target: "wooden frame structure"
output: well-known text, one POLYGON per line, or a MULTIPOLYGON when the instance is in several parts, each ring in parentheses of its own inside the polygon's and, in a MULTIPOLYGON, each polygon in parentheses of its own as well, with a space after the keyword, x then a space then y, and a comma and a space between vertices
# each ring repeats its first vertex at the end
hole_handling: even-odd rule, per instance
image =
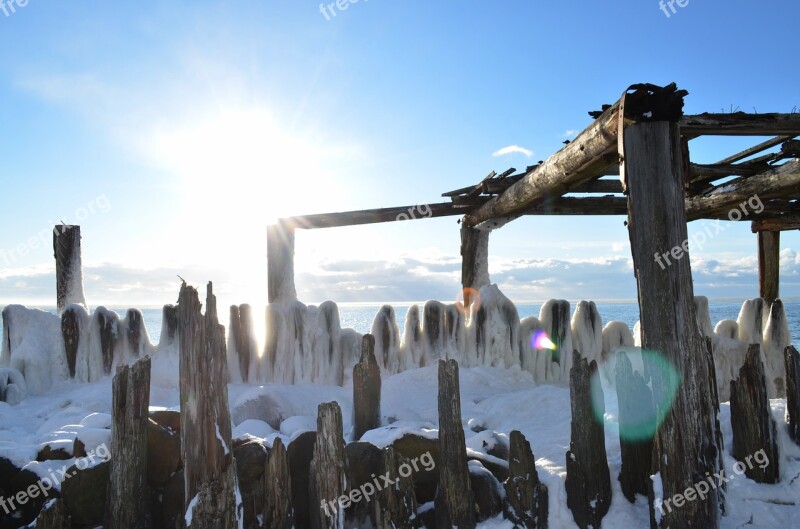
MULTIPOLYGON (((712 355, 696 321, 690 259, 676 259, 670 267, 657 266, 653 254, 687 248, 687 222, 700 219, 752 221, 752 231, 758 234, 760 293, 770 303, 779 297, 779 232, 800 229, 800 156, 800 114, 750 114, 746 113, 683 115, 683 101, 687 93, 673 84, 665 87, 641 83, 630 87, 617 102, 589 115, 596 119, 578 136, 551 157, 518 173, 513 168, 499 174, 493 172, 476 184, 442 194, 451 201, 428 205, 424 217, 462 216, 462 284, 466 291, 489 282, 485 256, 491 231, 525 215, 627 215, 639 299, 643 348, 657 351, 677 369, 679 390, 655 439, 655 471, 660 474, 665 499, 682 492, 692 485, 695 477, 719 470, 722 449, 712 355), (690 141, 705 136, 770 136, 768 140, 712 164, 697 164, 690 161, 690 141), (755 197, 764 207, 759 213, 734 214, 742 204, 755 197)), ((268 231, 269 302, 289 301, 296 298, 292 268, 295 230, 327 228, 413 219, 406 213, 424 206, 399 207, 284 218, 268 231)), ((651 506, 654 526, 719 528, 721 499, 713 495, 661 516, 658 525, 651 506)))

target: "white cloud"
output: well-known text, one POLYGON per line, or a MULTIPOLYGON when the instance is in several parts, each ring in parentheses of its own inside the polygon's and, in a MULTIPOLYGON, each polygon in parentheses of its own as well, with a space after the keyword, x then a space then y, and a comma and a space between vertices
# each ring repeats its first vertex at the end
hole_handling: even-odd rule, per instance
POLYGON ((498 157, 507 155, 512 154, 521 154, 529 158, 533 156, 534 152, 528 149, 521 147, 517 145, 511 145, 495 151, 492 155, 494 157, 498 157))

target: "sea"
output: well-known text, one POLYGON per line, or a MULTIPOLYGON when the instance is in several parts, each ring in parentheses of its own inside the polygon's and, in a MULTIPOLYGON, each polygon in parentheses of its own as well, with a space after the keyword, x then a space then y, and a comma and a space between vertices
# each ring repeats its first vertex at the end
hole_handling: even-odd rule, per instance
MULTIPOLYGON (((341 328, 351 328, 362 334, 370 332, 373 320, 382 304, 353 304, 341 303, 339 309, 341 328)), ((611 321, 620 321, 626 323, 632 330, 639 317, 639 308, 637 303, 600 302, 596 304, 604 325, 611 321)), ((736 320, 743 303, 728 301, 710 301, 709 308, 713 326, 723 319, 736 320)), ((155 344, 159 342, 162 319, 162 308, 140 308, 151 341, 155 344)), ((784 302, 794 345, 800 347, 800 301, 784 302)), ((415 304, 422 308, 423 303, 391 303, 395 310, 402 337, 407 311, 415 304)), ((516 304, 520 319, 530 316, 538 317, 542 303, 516 304)), ((123 317, 127 309, 118 307, 107 307, 123 317)), ((256 318, 255 330, 263 329, 262 318, 256 318)), ((55 307, 37 307, 55 314, 55 307)), ((221 322, 227 325, 227 320, 221 322)))

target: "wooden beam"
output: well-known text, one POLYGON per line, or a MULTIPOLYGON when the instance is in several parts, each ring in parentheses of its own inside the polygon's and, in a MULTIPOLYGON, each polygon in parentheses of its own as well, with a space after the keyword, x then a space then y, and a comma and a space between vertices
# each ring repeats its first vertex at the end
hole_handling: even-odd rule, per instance
POLYGON ((719 499, 716 494, 687 503, 681 508, 654 512, 660 502, 683 492, 697 481, 696 476, 710 475, 719 471, 716 455, 723 449, 718 445, 714 421, 716 414, 711 383, 713 376, 696 317, 690 261, 683 248, 688 236, 684 200, 684 156, 678 124, 664 121, 638 124, 626 128, 624 134, 624 176, 628 190, 629 210, 628 223, 641 317, 642 347, 662 357, 662 362, 653 362, 647 376, 652 376, 653 388, 677 388, 674 401, 659 402, 656 415, 665 417, 656 434, 655 472, 660 472, 662 488, 655 502, 650 502, 651 520, 660 515, 659 527, 700 527, 716 529, 720 526, 719 499), (670 255, 670 261, 658 260, 661 255, 670 255), (668 364, 672 369, 657 368, 668 364))
POLYGON ((609 156, 613 156, 616 151, 620 130, 633 122, 678 118, 682 115, 683 97, 687 94, 673 84, 663 88, 652 85, 635 85, 628 89, 621 100, 604 110, 596 120, 575 139, 499 196, 491 200, 475 211, 466 215, 464 222, 470 227, 492 220, 489 227, 497 228, 519 216, 538 200, 562 195, 570 189, 601 176, 609 166, 609 156))
POLYGON ((690 138, 708 135, 737 136, 765 136, 778 135, 795 136, 800 134, 800 114, 769 113, 765 114, 752 114, 741 112, 734 113, 707 113, 696 115, 686 115, 680 120, 681 133, 690 138))
POLYGON ((736 163, 749 157, 781 144, 786 141, 790 140, 795 136, 789 135, 782 135, 771 139, 726 158, 718 162, 719 165, 730 164, 736 163))
POLYGON ((318 229, 370 224, 452 216, 463 215, 467 210, 462 207, 455 206, 451 201, 442 203, 427 204, 353 211, 319 214, 283 218, 280 223, 287 227, 302 229, 318 229))
POLYGON ((744 202, 757 197, 762 201, 777 198, 782 198, 787 192, 791 192, 800 188, 800 161, 794 160, 783 165, 749 178, 741 178, 724 184, 704 196, 690 197, 686 199, 686 211, 690 220, 716 214, 729 212, 744 202))
POLYGON ((779 298, 779 280, 780 258, 780 231, 760 231, 758 237, 759 277, 760 297, 764 299, 770 305, 779 298))
POLYGON ((771 218, 767 218, 754 221, 751 228, 753 233, 768 232, 778 232, 785 231, 800 230, 800 213, 790 213, 785 215, 771 218))

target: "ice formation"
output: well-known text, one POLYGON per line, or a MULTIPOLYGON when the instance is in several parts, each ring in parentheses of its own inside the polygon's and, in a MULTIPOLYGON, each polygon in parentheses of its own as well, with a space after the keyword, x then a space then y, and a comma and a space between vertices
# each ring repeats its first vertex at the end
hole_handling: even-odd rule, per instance
POLYGON ((13 405, 17 404, 23 400, 27 394, 27 386, 24 377, 21 372, 12 368, 4 367, 0 369, 0 401, 13 405))
POLYGON ((475 346, 475 356, 467 355, 474 360, 476 365, 508 368, 512 365, 519 365, 519 317, 515 305, 501 293, 497 285, 487 285, 480 289, 480 303, 470 306, 470 315, 468 328, 471 344, 467 347, 475 346))
POLYGON ((423 354, 423 349, 422 334, 419 310, 418 305, 413 305, 407 310, 402 343, 400 349, 401 358, 402 358, 400 369, 404 371, 420 365, 423 354))
POLYGON ((544 333, 544 327, 538 318, 532 316, 521 319, 519 332, 520 340, 520 359, 521 367, 533 375, 534 379, 537 383, 544 383, 548 382, 549 368, 552 361, 552 350, 537 347, 536 339, 537 333, 544 333))
POLYGON ((395 309, 389 305, 385 305, 381 307, 376 315, 371 328, 371 333, 375 338, 375 357, 383 373, 396 373, 400 371, 400 331, 396 319, 395 309))
MULTIPOLYGON (((619 351, 629 348, 634 347, 634 338, 627 324, 617 321, 610 321, 602 330, 602 338, 601 358, 598 363, 600 371, 609 385, 615 388, 616 380, 616 356, 619 351)), ((629 360, 633 360, 633 355, 629 355, 629 360)), ((635 372, 638 367, 634 367, 635 372)))
POLYGON ((722 320, 715 326, 714 332, 718 337, 722 337, 730 339, 738 339, 739 333, 739 327, 737 322, 733 320, 722 320))
POLYGON ((565 300, 549 300, 541 307, 539 319, 544 327, 547 334, 555 345, 555 349, 552 353, 552 361, 548 367, 549 371, 547 380, 554 382, 568 382, 572 363, 572 355, 573 347, 570 323, 570 303, 565 300))
POLYGON ((770 398, 779 398, 785 396, 786 389, 785 382, 785 368, 784 351, 790 345, 792 341, 784 306, 780 300, 776 300, 772 304, 763 335, 762 358, 765 363, 765 371, 767 378, 767 387, 770 398))
POLYGON ((738 340, 746 344, 751 344, 755 343, 760 344, 763 342, 763 333, 767 317, 765 313, 765 302, 761 297, 744 302, 737 319, 739 330, 738 340))
POLYGON ((714 329, 710 315, 708 298, 704 296, 696 296, 694 300, 696 311, 696 315, 701 332, 704 337, 713 337, 714 329))
POLYGON ((18 305, 9 305, 3 309, 3 334, 2 353, 0 353, 0 366, 13 368, 23 375, 29 394, 36 395, 41 394, 48 390, 55 381, 68 379, 67 363, 63 350, 63 344, 61 332, 61 319, 51 313, 18 305))
POLYGON ((603 334, 602 320, 595 303, 590 301, 580 301, 577 305, 571 321, 571 330, 573 341, 573 347, 590 363, 594 360, 599 362, 602 354, 603 341, 602 332, 603 334))
POLYGON ((446 306, 440 302, 436 301, 429 301, 424 304, 423 311, 422 329, 423 343, 423 352, 420 367, 435 365, 439 359, 447 358, 447 345, 446 306))

